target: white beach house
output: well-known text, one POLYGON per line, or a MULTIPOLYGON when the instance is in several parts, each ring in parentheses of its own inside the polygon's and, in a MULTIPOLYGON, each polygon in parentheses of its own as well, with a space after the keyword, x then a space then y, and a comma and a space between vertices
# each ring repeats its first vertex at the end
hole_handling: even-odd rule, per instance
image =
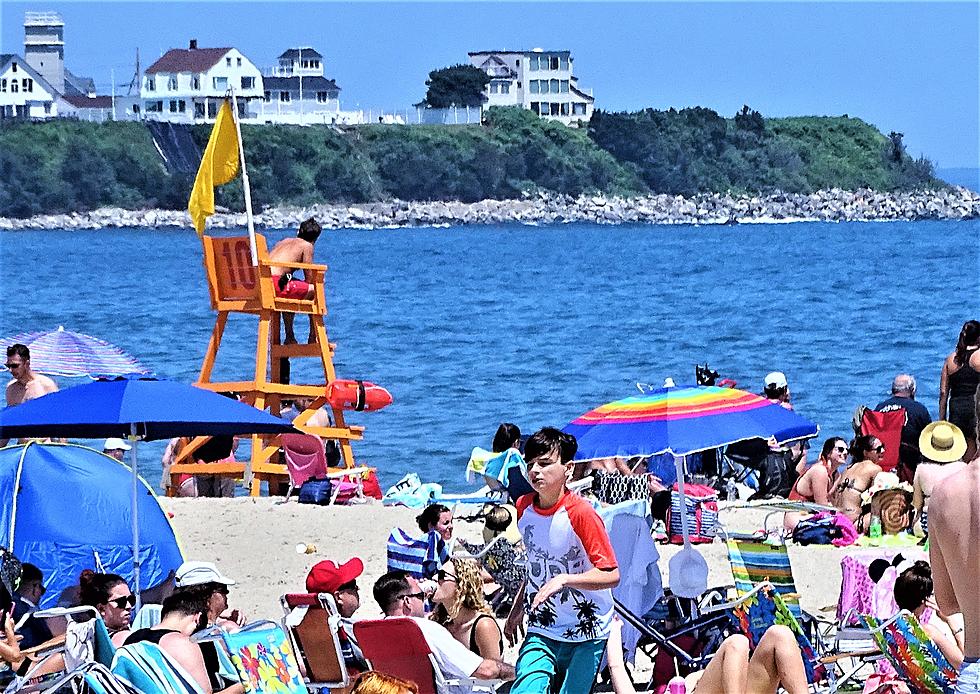
POLYGON ((336 123, 341 122, 339 95, 341 90, 334 80, 324 77, 323 56, 312 47, 289 48, 278 57, 278 65, 263 71, 264 96, 262 101, 253 102, 250 106, 254 117, 263 123, 287 123, 291 124, 336 123))
POLYGON ((22 58, 14 54, 0 54, 0 120, 15 119, 43 119, 57 116, 59 95, 43 76, 22 58))
POLYGON ((568 50, 550 51, 536 48, 529 51, 478 51, 468 53, 471 64, 485 71, 490 78, 486 91, 487 101, 484 107, 499 106, 518 106, 532 111, 543 117, 559 121, 569 125, 589 122, 594 106, 594 98, 589 90, 584 90, 577 85, 577 79, 573 74, 573 58, 568 50))
POLYGON ((143 77, 140 94, 143 105, 143 114, 146 119, 179 123, 213 122, 222 102, 230 88, 234 88, 238 104, 238 114, 241 119, 254 118, 254 108, 249 102, 261 100, 263 96, 263 78, 257 67, 236 48, 198 48, 196 40, 191 40, 187 49, 171 49, 146 69, 143 77))

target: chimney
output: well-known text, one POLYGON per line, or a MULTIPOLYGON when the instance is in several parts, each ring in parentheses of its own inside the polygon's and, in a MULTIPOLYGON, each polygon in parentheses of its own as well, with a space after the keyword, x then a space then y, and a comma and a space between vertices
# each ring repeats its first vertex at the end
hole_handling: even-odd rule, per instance
POLYGON ((189 49, 192 50, 196 50, 197 48, 197 40, 192 38, 189 42, 189 49))

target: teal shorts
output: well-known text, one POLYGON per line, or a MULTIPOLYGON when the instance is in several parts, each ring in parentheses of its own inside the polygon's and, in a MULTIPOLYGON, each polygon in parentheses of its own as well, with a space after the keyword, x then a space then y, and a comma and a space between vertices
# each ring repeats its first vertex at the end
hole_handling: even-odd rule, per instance
POLYGON ((516 666, 516 678, 511 689, 511 694, 587 694, 592 690, 606 644, 606 639, 571 642, 558 641, 538 634, 529 634, 525 640, 520 650, 516 666), (560 683, 560 691, 552 685, 560 683))

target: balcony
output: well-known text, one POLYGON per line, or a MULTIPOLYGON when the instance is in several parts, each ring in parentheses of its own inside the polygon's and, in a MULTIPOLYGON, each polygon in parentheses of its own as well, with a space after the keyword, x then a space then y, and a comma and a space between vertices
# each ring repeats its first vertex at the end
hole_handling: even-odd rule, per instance
POLYGON ((50 11, 42 12, 29 11, 25 13, 25 17, 24 26, 64 26, 64 21, 59 13, 50 11))
POLYGON ((63 39, 53 36, 31 35, 25 35, 24 44, 26 46, 65 46, 63 39))

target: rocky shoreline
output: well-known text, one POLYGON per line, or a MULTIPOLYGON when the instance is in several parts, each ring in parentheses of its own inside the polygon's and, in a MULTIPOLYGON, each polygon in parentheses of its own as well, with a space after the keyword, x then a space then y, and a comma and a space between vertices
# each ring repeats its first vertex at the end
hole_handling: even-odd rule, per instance
MULTIPOLYGON (((502 224, 544 225, 570 223, 615 224, 697 224, 772 223, 803 221, 837 222, 860 221, 968 220, 980 218, 980 194, 961 187, 947 189, 886 193, 869 190, 848 191, 833 189, 807 194, 782 194, 735 196, 727 194, 706 194, 689 197, 656 195, 629 198, 541 193, 518 200, 486 200, 474 203, 393 201, 352 205, 321 204, 308 207, 284 207, 268 209, 255 216, 256 227, 271 229, 289 228, 314 215, 325 228, 386 228, 502 224)), ((0 218, 0 230, 132 228, 190 228, 190 219, 186 211, 105 208, 90 212, 56 215, 41 215, 24 219, 0 218)), ((220 211, 209 221, 209 227, 224 229, 245 227, 245 214, 220 211)))

